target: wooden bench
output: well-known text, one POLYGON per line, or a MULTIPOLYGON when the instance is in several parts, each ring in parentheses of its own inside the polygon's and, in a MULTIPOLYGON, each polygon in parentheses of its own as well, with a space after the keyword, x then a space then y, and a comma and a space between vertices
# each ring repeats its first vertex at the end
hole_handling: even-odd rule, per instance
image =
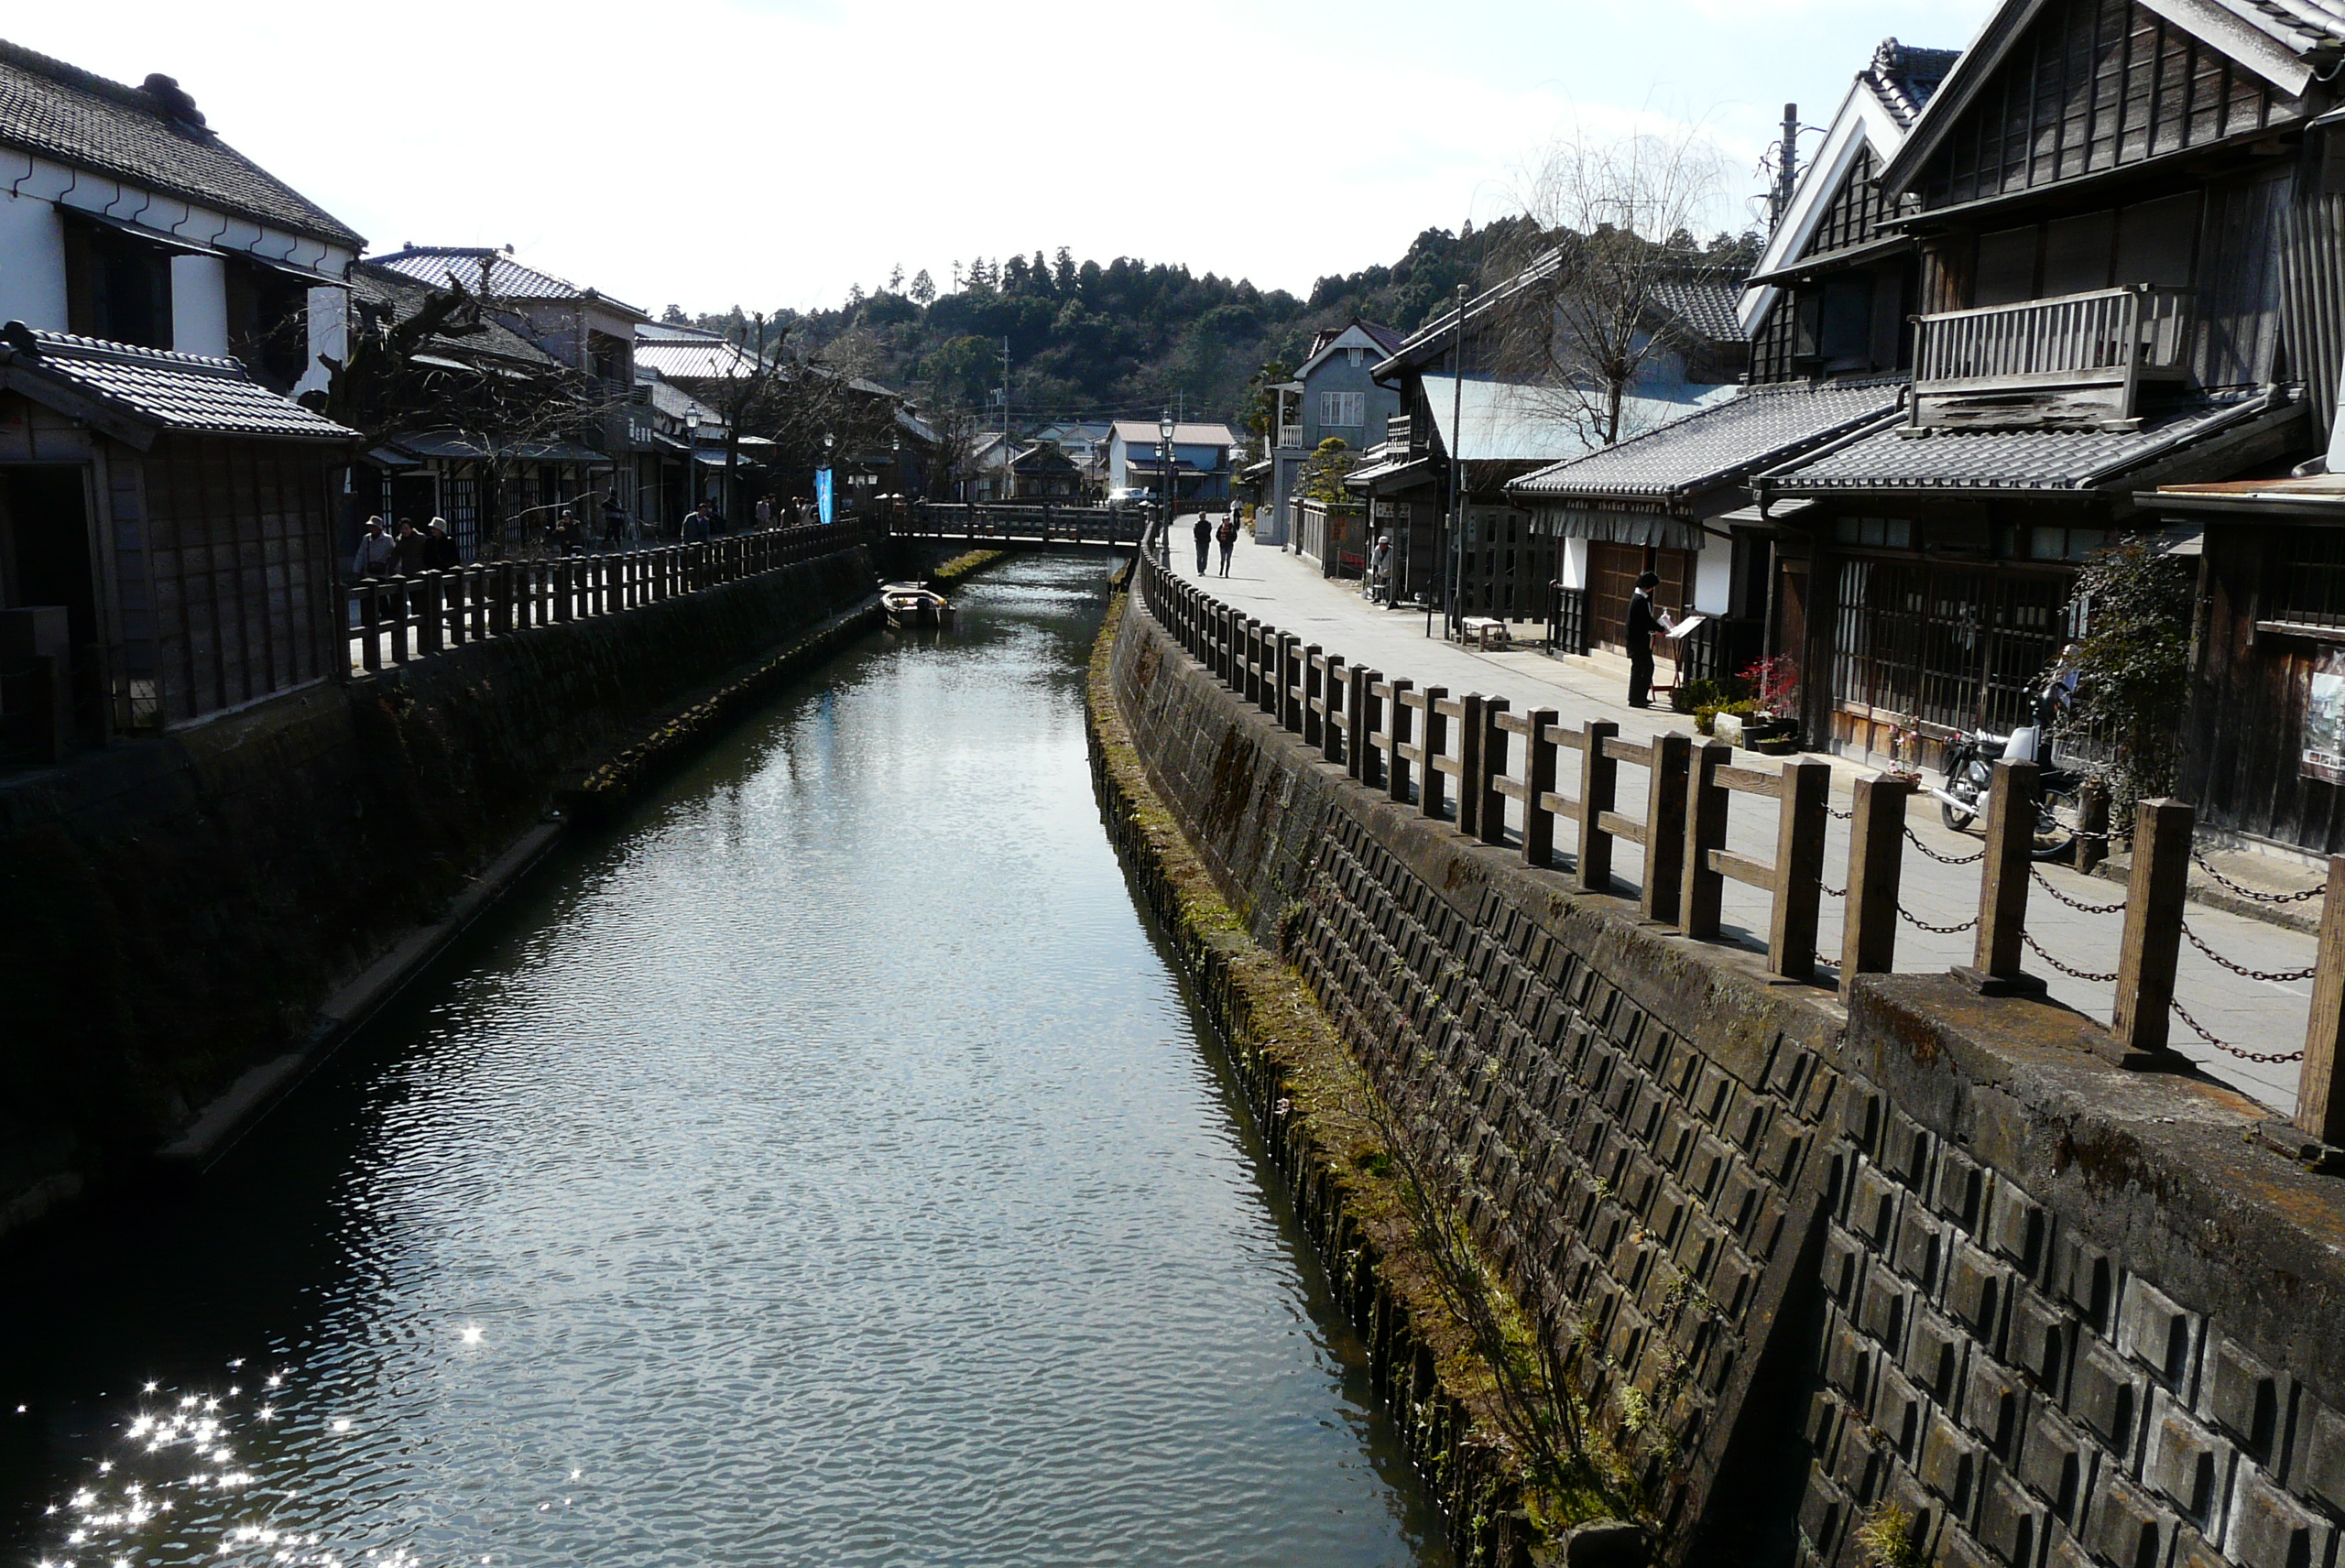
POLYGON ((1512 645, 1511 629, 1506 622, 1492 617, 1467 616, 1461 620, 1461 643, 1486 650, 1511 648, 1512 645))

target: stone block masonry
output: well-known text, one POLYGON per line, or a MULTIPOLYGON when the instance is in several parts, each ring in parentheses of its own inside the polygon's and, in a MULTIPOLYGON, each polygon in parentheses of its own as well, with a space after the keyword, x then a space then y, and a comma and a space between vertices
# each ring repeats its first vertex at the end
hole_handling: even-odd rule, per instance
POLYGON ((877 568, 859 549, 628 611, 466 645, 381 676, 321 683, 147 742, 121 746, 0 786, 0 1234, 85 1187, 126 1178, 197 1119, 197 1110, 256 1068, 319 1044, 322 1004, 468 901, 467 889, 541 822, 557 785, 627 747, 679 703, 754 669, 780 646, 869 599, 877 568))
POLYGON ((1648 1475, 1670 1563, 1864 1564, 1863 1526, 1902 1523, 1918 1560, 2034 1568, 2332 1567, 2345 1515, 2345 1183, 2303 1171, 2257 1140, 2263 1109, 2203 1078, 2124 1072, 2092 1053, 2078 1015, 2026 998, 1983 998, 1944 977, 1863 976, 1844 1008, 1827 989, 1770 979, 1760 954, 1691 942, 1638 920, 1633 903, 1589 893, 1361 786, 1194 660, 1134 603, 1113 648, 1114 693, 1151 779, 1255 940, 1292 953, 1353 1057, 1391 1104, 1412 1111, 1421 1154, 1467 1171, 1467 1219, 1519 1297, 1576 1320, 1589 1386, 1665 1430, 1648 1475))

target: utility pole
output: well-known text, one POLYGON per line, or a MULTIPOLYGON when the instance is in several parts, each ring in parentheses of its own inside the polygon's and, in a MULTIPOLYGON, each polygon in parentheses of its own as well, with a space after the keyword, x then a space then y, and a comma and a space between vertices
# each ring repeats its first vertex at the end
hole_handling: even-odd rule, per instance
POLYGON ((1452 354, 1453 402, 1452 449, 1449 454, 1450 505, 1448 576, 1445 615, 1445 635, 1456 636, 1462 630, 1462 584, 1464 567, 1464 512, 1465 481, 1464 434, 1462 416, 1463 351, 1467 323, 1467 286, 1462 283, 1456 287, 1456 318, 1452 354))
POLYGON ((1771 225, 1780 223, 1793 198, 1796 183, 1798 160, 1797 139, 1799 129, 1797 103, 1786 103, 1784 107, 1777 182, 1772 203, 1771 225))

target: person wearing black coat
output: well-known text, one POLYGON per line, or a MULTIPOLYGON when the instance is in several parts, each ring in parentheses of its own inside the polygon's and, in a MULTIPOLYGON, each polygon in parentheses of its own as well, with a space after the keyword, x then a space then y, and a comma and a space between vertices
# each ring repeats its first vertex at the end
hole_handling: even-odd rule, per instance
POLYGON ((1201 578, 1207 573, 1211 544, 1214 537, 1214 528, 1206 515, 1201 512, 1196 517, 1193 531, 1197 561, 1197 573, 1201 578))
POLYGON ((1629 706, 1641 709, 1649 707, 1653 670, 1652 636, 1657 632, 1666 632, 1672 624, 1669 615, 1652 604, 1652 594, 1661 583, 1657 573, 1647 570, 1637 578, 1627 613, 1624 638, 1631 663, 1629 706))

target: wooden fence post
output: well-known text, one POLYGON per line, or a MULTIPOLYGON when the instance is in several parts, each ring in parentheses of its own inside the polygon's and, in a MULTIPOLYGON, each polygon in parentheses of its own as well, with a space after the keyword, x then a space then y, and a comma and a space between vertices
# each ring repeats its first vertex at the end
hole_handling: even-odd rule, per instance
POLYGON ((1361 666, 1348 669, 1344 759, 1348 775, 1354 779, 1371 786, 1376 782, 1367 758, 1372 748, 1369 738, 1376 731, 1374 687, 1380 678, 1377 671, 1361 666))
POLYGON ((2039 767, 2035 762, 2003 759, 1994 763, 1985 832, 1986 838, 1973 966, 1956 972, 1985 995, 2043 994, 2044 982, 2023 973, 2021 961, 2039 788, 2039 767))
POLYGON ((2327 891, 2323 903, 2305 1057, 2300 1073, 2295 1126, 2328 1144, 2345 1144, 2345 1102, 2336 1093, 2336 1069, 2340 1040, 2345 1040, 2345 855, 2331 855, 2329 860, 2327 891))
POLYGON ((381 625, 381 591, 370 584, 360 588, 360 634, 362 637, 361 660, 364 669, 371 672, 379 670, 382 666, 381 625))
POLYGON ((1689 744, 1684 813, 1684 851, 1681 870, 1681 895, 1677 921, 1686 937, 1714 941, 1718 933, 1724 876, 1709 866, 1708 851, 1725 848, 1729 816, 1730 792, 1715 779, 1716 769, 1732 761, 1733 748, 1725 742, 1708 740, 1689 744))
POLYGON ((1458 764, 1455 816, 1458 831, 1469 837, 1479 839, 1488 736, 1485 714, 1488 700, 1479 693, 1467 693, 1460 699, 1457 740, 1458 764))
POLYGON ((1323 711, 1328 697, 1326 672, 1323 661, 1325 650, 1321 644, 1312 643, 1303 646, 1301 651, 1300 675, 1303 690, 1300 706, 1300 732, 1305 746, 1325 752, 1327 730, 1323 711))
POLYGON ((438 571, 424 573, 420 583, 421 607, 420 611, 419 640, 421 654, 435 654, 442 651, 444 644, 443 626, 443 577, 438 571))
POLYGON ((1576 887, 1584 892, 1608 893, 1611 888, 1613 836, 1599 820, 1616 809, 1618 760, 1605 754, 1605 744, 1618 735, 1617 722, 1597 720, 1584 723, 1579 792, 1580 814, 1575 872, 1576 887))
POLYGON ((1782 775, 1773 897, 1770 937, 1771 969, 1791 980, 1807 980, 1814 975, 1824 859, 1829 816, 1830 767, 1822 761, 1786 762, 1782 775))
POLYGON ((1396 676, 1389 683, 1388 740, 1385 765, 1385 783, 1389 800, 1406 804, 1410 798, 1410 764, 1402 749, 1411 743, 1413 710, 1405 698, 1412 687, 1412 681, 1396 676))
POLYGON ((1300 640, 1294 634, 1281 632, 1277 638, 1278 691, 1271 710, 1282 728, 1299 735, 1303 729, 1302 698, 1303 685, 1300 640))
POLYGON ((1446 747, 1449 718, 1440 712, 1439 704, 1447 700, 1447 689, 1439 685, 1423 688, 1423 724, 1421 733, 1418 790, 1421 814, 1429 818, 1441 818, 1445 776, 1435 761, 1446 747))
POLYGON ((2185 914, 2196 811, 2182 800, 2162 798, 2138 801, 2111 1028, 2113 1041, 2121 1057, 2167 1055, 2174 985, 2185 914))
POLYGON ((1905 811, 1914 786, 1905 779, 1875 778, 1860 779, 1855 786, 1838 996, 1847 1002, 1858 974, 1890 973, 1893 966, 1902 874, 1905 811))
POLYGON ((1524 771, 1525 789, 1522 854, 1525 864, 1544 869, 1553 864, 1554 812, 1543 802, 1555 789, 1560 746, 1552 734, 1560 718, 1555 709, 1535 709, 1529 714, 1524 771))
POLYGON ((1642 918, 1664 925, 1677 925, 1685 849, 1686 786, 1691 747, 1691 738, 1681 732, 1656 735, 1652 742, 1643 884, 1639 900, 1642 918))
POLYGON ((1482 738, 1477 769, 1469 784, 1478 801, 1476 812, 1477 835, 1484 844, 1502 845, 1505 834, 1505 796, 1497 786, 1509 771, 1510 735, 1499 721, 1511 708, 1506 699, 1490 697, 1483 702, 1479 727, 1482 738))
POLYGON ((1345 739, 1352 713, 1347 702, 1348 688, 1344 663, 1339 658, 1330 656, 1325 660, 1321 681, 1322 711, 1319 715, 1322 760, 1340 764, 1344 759, 1345 739))

